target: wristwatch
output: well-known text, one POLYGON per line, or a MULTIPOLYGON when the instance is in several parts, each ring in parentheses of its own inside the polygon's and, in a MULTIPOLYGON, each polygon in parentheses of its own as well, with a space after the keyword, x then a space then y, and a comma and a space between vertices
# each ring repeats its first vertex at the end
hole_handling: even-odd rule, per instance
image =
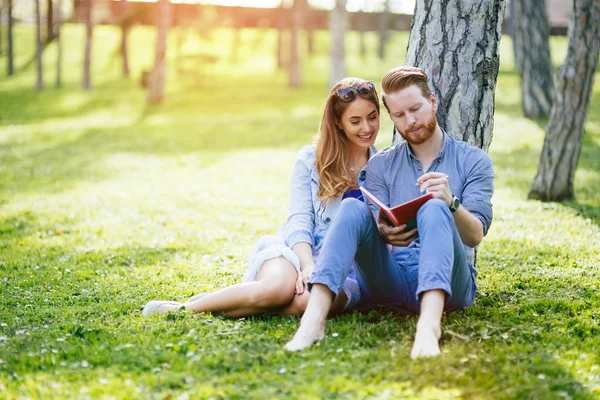
POLYGON ((452 195, 452 199, 449 208, 452 213, 453 213, 458 210, 458 209, 460 205, 460 200, 454 195, 452 195))

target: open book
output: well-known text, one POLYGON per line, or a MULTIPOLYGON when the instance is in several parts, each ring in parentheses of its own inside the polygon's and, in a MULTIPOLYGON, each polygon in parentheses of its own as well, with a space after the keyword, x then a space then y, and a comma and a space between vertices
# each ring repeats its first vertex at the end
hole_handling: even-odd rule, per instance
POLYGON ((406 224, 405 232, 411 230, 417 227, 416 219, 419 208, 427 201, 435 197, 430 193, 426 194, 417 198, 394 207, 390 208, 385 205, 364 187, 359 188, 362 192, 374 206, 380 210, 384 217, 390 225, 395 226, 406 224))

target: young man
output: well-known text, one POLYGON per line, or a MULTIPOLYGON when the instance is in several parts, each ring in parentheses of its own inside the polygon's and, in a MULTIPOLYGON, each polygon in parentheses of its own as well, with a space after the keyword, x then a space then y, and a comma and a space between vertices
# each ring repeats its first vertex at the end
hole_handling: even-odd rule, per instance
POLYGON ((285 347, 289 351, 302 350, 324 337, 324 323, 334 295, 338 293, 354 259, 358 266, 357 274, 361 292, 361 303, 368 305, 392 305, 419 316, 411 358, 435 356, 439 354, 442 312, 464 308, 472 304, 476 290, 476 271, 472 265, 474 250, 487 232, 492 220, 493 169, 489 156, 481 150, 453 138, 441 129, 436 120, 437 100, 428 87, 426 73, 415 67, 398 67, 387 72, 382 81, 382 98, 397 131, 406 140, 379 153, 368 162, 365 187, 385 204, 394 206, 413 199, 426 192, 433 194, 434 198, 425 203, 418 212, 416 229, 405 231, 406 226, 391 227, 379 216, 376 222, 367 204, 355 199, 348 199, 343 202, 325 239, 319 260, 308 282, 311 292, 308 305, 295 336, 285 347))

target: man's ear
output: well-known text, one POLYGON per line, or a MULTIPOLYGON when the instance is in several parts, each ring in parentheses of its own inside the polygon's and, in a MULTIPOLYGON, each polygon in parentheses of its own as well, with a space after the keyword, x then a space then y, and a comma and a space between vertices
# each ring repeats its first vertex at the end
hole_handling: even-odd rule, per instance
POLYGON ((434 93, 431 93, 430 95, 430 99, 429 99, 433 109, 434 113, 437 113, 438 105, 437 99, 434 93))

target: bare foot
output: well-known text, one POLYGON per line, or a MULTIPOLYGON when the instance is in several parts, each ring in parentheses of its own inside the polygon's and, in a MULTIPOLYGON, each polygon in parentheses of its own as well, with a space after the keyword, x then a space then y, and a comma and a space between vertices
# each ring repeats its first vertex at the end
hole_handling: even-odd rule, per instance
POLYGON ((295 334, 292 340, 285 345, 284 349, 288 351, 299 351, 311 346, 317 342, 325 337, 324 327, 323 323, 319 324, 315 324, 303 323, 302 322, 299 328, 295 334))
POLYGON ((420 358, 436 357, 440 354, 439 339, 441 336, 441 330, 439 325, 435 325, 417 324, 417 328, 414 343, 410 356, 413 360, 420 358))
POLYGON ((147 317, 151 315, 158 314, 162 314, 166 313, 170 311, 175 311, 181 309, 183 305, 180 303, 173 301, 166 301, 154 300, 147 303, 144 307, 142 314, 143 317, 147 317))

